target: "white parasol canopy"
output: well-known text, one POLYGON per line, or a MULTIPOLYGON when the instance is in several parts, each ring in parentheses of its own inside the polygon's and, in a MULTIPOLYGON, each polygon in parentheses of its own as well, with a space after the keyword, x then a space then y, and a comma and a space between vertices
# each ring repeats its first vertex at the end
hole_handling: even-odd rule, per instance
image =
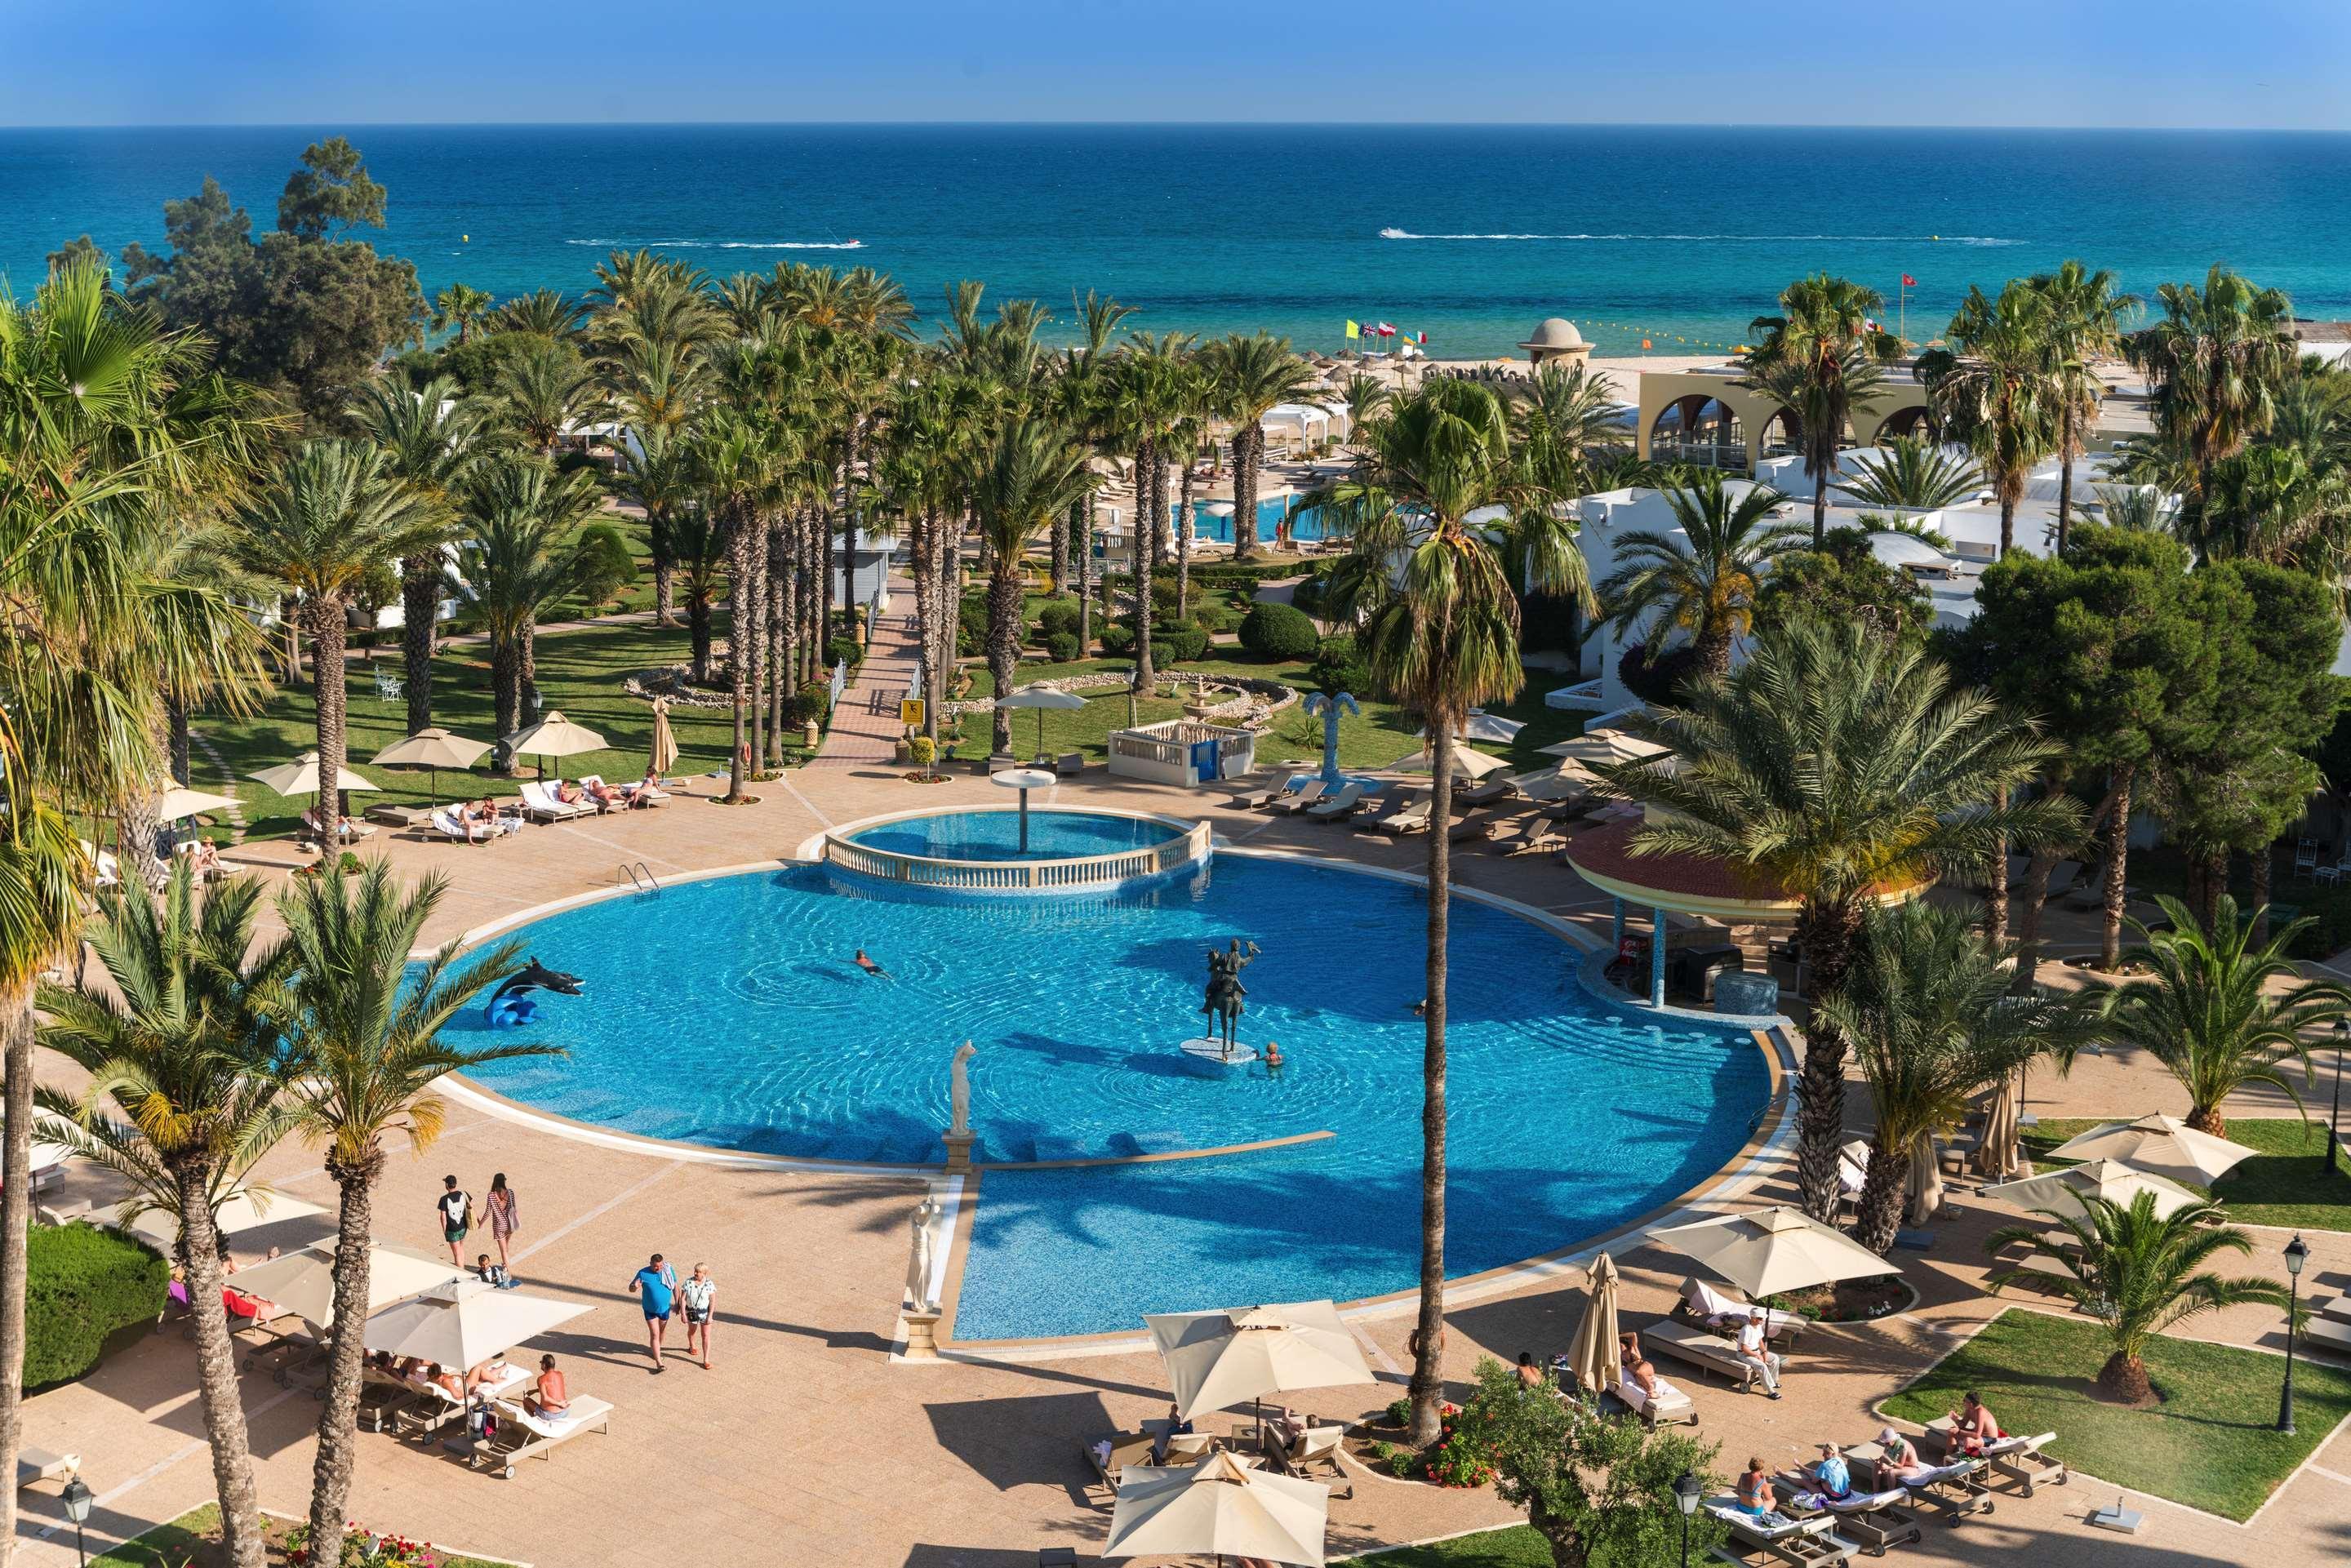
POLYGON ((1686 1254, 1754 1297, 1802 1290, 1843 1280, 1876 1278, 1900 1272, 1898 1267, 1833 1228, 1791 1207, 1778 1207, 1648 1232, 1651 1239, 1686 1254))
POLYGON ((1510 743, 1525 727, 1524 721, 1514 721, 1480 712, 1473 712, 1466 716, 1458 733, 1462 738, 1497 743, 1510 743))
POLYGON ((607 742, 601 736, 567 719, 559 710, 549 710, 538 723, 506 737, 510 748, 517 756, 561 757, 607 749, 607 742))
POLYGON ((2153 1113, 2134 1122, 2105 1124, 2083 1133, 2052 1152, 2052 1157, 2085 1161, 2111 1159, 2178 1183, 2207 1187, 2257 1151, 2229 1140, 2198 1131, 2178 1118, 2153 1113))
MULTIPOLYGON (((228 1236, 286 1220, 317 1216, 327 1212, 318 1206, 266 1189, 241 1189, 222 1201, 214 1210, 214 1227, 221 1235, 228 1236)), ((178 1211, 168 1208, 149 1208, 131 1219, 128 1228, 168 1250, 178 1241, 181 1227, 178 1211)))
POLYGON ((378 753, 373 760, 380 765, 426 766, 430 772, 429 792, 437 805, 437 769, 443 766, 465 770, 489 749, 489 743, 462 737, 437 727, 423 729, 378 753))
POLYGON ((1531 800, 1553 801, 1573 800, 1591 793, 1593 780, 1587 775, 1573 774, 1561 768, 1553 767, 1521 775, 1511 780, 1521 794, 1531 800))
MULTIPOLYGON (((1479 779, 1510 765, 1503 759, 1465 746, 1456 746, 1450 753, 1451 769, 1455 776, 1473 779, 1479 779)), ((1434 759, 1426 749, 1407 758, 1398 765, 1398 770, 1410 773, 1431 773, 1434 768, 1434 759)))
POLYGON ((2078 1219, 2088 1215, 2083 1196, 2094 1196, 2128 1208, 2141 1192, 2152 1193, 2158 1218, 2166 1217, 2182 1208, 2203 1204, 2204 1198, 2172 1181, 2108 1158, 1981 1188, 1981 1196, 1998 1198, 2028 1209, 2046 1211, 2078 1219))
POLYGON ((1357 1340, 1340 1320, 1334 1303, 1326 1300, 1195 1313, 1146 1314, 1144 1321, 1170 1374, 1175 1405, 1183 1417, 1278 1394, 1375 1382, 1357 1340))
POLYGON ((182 787, 176 787, 165 791, 157 803, 155 817, 160 821, 171 821, 210 812, 226 810, 240 804, 235 798, 182 787))
POLYGON ((1636 761, 1664 755, 1669 748, 1620 731, 1598 731, 1539 747, 1539 754, 1556 757, 1567 761, 1584 764, 1636 761))
POLYGON ((1215 1451, 1187 1469, 1127 1466, 1117 1493, 1109 1537, 1100 1551, 1103 1558, 1212 1554, 1240 1556, 1317 1568, 1323 1563, 1329 1493, 1328 1486, 1258 1470, 1228 1452, 1215 1451))
MULTIPOLYGON (((292 761, 246 776, 282 796, 318 795, 320 791, 318 754, 315 749, 299 753, 292 761)), ((379 787, 346 768, 340 768, 334 788, 339 791, 376 791, 379 787)))
MULTIPOLYGON (((330 1240, 243 1270, 233 1278, 238 1291, 276 1302, 322 1328, 331 1322, 334 1297, 333 1268, 336 1244, 330 1240)), ((453 1281, 460 1272, 444 1259, 395 1244, 373 1242, 371 1249, 370 1313, 402 1299, 453 1281)))
POLYGON ((1047 710, 1071 711, 1086 707, 1086 699, 1073 694, 1040 685, 1032 685, 1018 689, 998 700, 996 706, 1006 709, 1034 709, 1037 714, 1037 752, 1042 754, 1044 714, 1047 710))
POLYGON ((368 1350, 420 1357, 445 1366, 470 1367, 590 1311, 590 1306, 500 1288, 485 1281, 460 1279, 374 1312, 365 1325, 364 1343, 368 1350))

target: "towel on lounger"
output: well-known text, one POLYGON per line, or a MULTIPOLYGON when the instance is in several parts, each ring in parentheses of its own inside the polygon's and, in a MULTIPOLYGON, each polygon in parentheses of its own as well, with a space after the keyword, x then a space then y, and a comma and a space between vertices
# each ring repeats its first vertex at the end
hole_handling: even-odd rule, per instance
POLYGON ((1853 1493, 1840 1500, 1817 1491, 1799 1492, 1792 1500, 1795 1506, 1806 1509, 1825 1509, 1834 1512, 1847 1513, 1874 1511, 1895 1505, 1904 1500, 1904 1493, 1899 1488, 1873 1493, 1853 1493))

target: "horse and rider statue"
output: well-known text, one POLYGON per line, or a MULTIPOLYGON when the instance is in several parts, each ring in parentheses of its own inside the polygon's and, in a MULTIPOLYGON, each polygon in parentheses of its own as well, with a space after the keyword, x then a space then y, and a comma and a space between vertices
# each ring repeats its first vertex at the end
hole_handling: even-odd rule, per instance
POLYGON ((1228 1056, 1234 1048, 1237 1025, 1244 1009, 1247 991, 1240 980, 1240 972, 1260 954, 1257 944, 1234 938, 1226 950, 1207 949, 1207 957, 1208 971, 1204 1001, 1199 1010, 1212 1017, 1217 1037, 1228 1056))

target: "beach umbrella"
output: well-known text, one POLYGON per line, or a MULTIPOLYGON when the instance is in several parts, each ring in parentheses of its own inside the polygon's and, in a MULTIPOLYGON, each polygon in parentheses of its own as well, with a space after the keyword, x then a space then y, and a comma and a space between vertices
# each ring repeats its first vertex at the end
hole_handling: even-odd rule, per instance
POLYGON ((2018 1166, 2016 1149, 2021 1111, 2020 1073, 2006 1073, 1993 1090, 1986 1108, 1984 1126, 1973 1161, 1980 1176, 2005 1177, 2013 1175, 2018 1166))
POLYGON ((1043 717, 1045 710, 1069 711, 1081 709, 1086 706, 1086 699, 1067 692, 1040 685, 1019 688, 1008 695, 998 699, 997 706, 1008 709, 1034 709, 1037 714, 1037 755, 1043 752, 1043 717))
POLYGON ((1147 1328, 1169 1371, 1175 1406, 1181 1416, 1297 1391, 1375 1382, 1357 1340, 1340 1320, 1334 1303, 1326 1300, 1203 1312, 1144 1315, 1147 1328))
MULTIPOLYGON (((334 1297, 333 1269, 337 1244, 330 1240, 240 1270, 233 1279, 237 1291, 277 1304, 322 1327, 331 1322, 334 1297)), ((409 1296, 451 1282, 460 1272, 445 1260, 402 1245, 371 1242, 370 1313, 409 1296)))
POLYGON ((1650 1239, 1685 1254, 1754 1297, 1793 1291, 1844 1280, 1875 1278, 1900 1272, 1896 1266, 1833 1228, 1791 1207, 1776 1207, 1648 1232, 1650 1239))
POLYGON ((176 787, 165 791, 157 803, 155 817, 160 821, 172 821, 209 812, 226 810, 239 805, 235 798, 182 787, 176 787))
POLYGON ((567 719, 559 710, 549 710, 538 722, 506 737, 506 742, 514 756, 531 755, 539 758, 539 771, 544 778, 546 758, 582 754, 607 749, 607 742, 601 736, 567 719))
MULTIPOLYGON (((1509 766, 1503 759, 1468 747, 1456 747, 1451 753, 1451 770, 1456 777, 1477 780, 1509 766)), ((1398 763, 1398 770, 1409 773, 1429 773, 1433 771, 1434 760, 1426 749, 1398 763)))
POLYGON ((1983 1188, 1980 1196, 1998 1198, 2027 1209, 2043 1210, 2070 1218, 2085 1218, 2088 1210, 2082 1198, 2090 1195, 2128 1208, 2141 1193, 2153 1194, 2156 1214, 2160 1218, 2206 1200, 2164 1176, 2138 1170, 2116 1159, 2105 1158, 1983 1188))
POLYGON ((489 743, 458 736, 438 727, 423 729, 378 753, 372 760, 379 765, 427 766, 429 773, 432 804, 437 806, 437 768, 444 766, 465 769, 489 749, 489 743))
POLYGON ((1557 766, 1518 776, 1511 781, 1521 794, 1531 800, 1550 801, 1576 800, 1591 791, 1593 782, 1589 778, 1572 775, 1557 766))
MULTIPOLYGON (((219 1234, 227 1236, 288 1220, 318 1216, 327 1212, 318 1206, 264 1188, 241 1188, 214 1205, 214 1226, 219 1234)), ((180 1239, 181 1222, 176 1208, 149 1208, 129 1220, 128 1228, 169 1251, 180 1239)))
POLYGON ((1593 1398, 1614 1382, 1618 1359, 1618 1305, 1619 1274, 1610 1257, 1604 1252, 1595 1257, 1588 1269, 1586 1301, 1569 1348, 1570 1369, 1581 1392, 1593 1398))
POLYGON ((1524 721, 1512 721, 1481 712, 1471 712, 1464 720, 1458 734, 1464 739, 1499 743, 1511 742, 1525 727, 1524 721))
POLYGON ((450 1367, 470 1367, 591 1311, 592 1306, 505 1289, 481 1280, 459 1279, 377 1311, 367 1321, 362 1340, 367 1349, 397 1356, 414 1356, 450 1367))
POLYGON ((2193 1129, 2175 1117, 2154 1113, 2131 1123, 2108 1124, 2081 1134, 2052 1152, 2052 1157, 2085 1161, 2111 1159, 2182 1185, 2209 1187, 2235 1166, 2257 1153, 2247 1146, 2193 1129))
MULTIPOLYGON (((314 749, 299 753, 292 761, 246 776, 282 796, 320 795, 318 753, 314 749)), ((333 788, 338 791, 375 791, 380 788, 345 767, 340 769, 333 788)))
POLYGON ((1560 758, 1564 762, 1588 765, 1594 763, 1616 763, 1643 760, 1666 754, 1668 747, 1617 730, 1585 734, 1539 748, 1537 754, 1560 758))
POLYGON ((1115 1500, 1109 1536, 1099 1552, 1105 1558, 1215 1554, 1220 1565, 1226 1554, 1317 1568, 1323 1563, 1330 1488, 1320 1483, 1269 1473, 1228 1452, 1215 1451, 1187 1469, 1126 1466, 1115 1500))
POLYGON ((679 754, 669 716, 669 704, 666 698, 655 697, 653 704, 653 729, 648 770, 654 775, 662 774, 676 765, 679 754))

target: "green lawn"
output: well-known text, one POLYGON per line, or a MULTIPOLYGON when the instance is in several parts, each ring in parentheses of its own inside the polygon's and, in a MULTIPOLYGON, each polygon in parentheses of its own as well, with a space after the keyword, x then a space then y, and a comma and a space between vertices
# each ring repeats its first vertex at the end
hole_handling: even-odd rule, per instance
POLYGON ((1535 1531, 1525 1525, 1501 1527, 1426 1545, 1382 1552, 1378 1556, 1344 1560, 1334 1568, 1552 1568, 1552 1559, 1548 1546, 1535 1531))
MULTIPOLYGON (((183 1568, 185 1563, 196 1568, 216 1568, 223 1560, 218 1552, 218 1505, 206 1504, 117 1547, 91 1562, 92 1568, 183 1568)), ((268 1562, 277 1565, 287 1560, 277 1543, 291 1524, 275 1516, 264 1516, 265 1531, 272 1538, 268 1562)), ((498 1568, 487 1561, 435 1552, 444 1568, 498 1568)))
POLYGON ((2095 1324, 2030 1311, 2010 1310, 1912 1386, 1884 1402, 1884 1414, 1923 1424, 1949 1412, 1967 1389, 1977 1390, 2008 1432, 2059 1434, 2049 1452, 2101 1480, 2126 1486, 2239 1521, 2248 1518, 2351 1411, 2351 1374, 2326 1364, 2302 1362, 2296 1367, 2296 1436, 2275 1431, 2283 1358, 2233 1346, 2159 1336, 2146 1357, 2162 1403, 2146 1410, 2128 1409, 2099 1396, 2094 1380, 2108 1352, 2095 1324))
MULTIPOLYGON (((619 682, 628 671, 680 662, 688 654, 684 630, 661 631, 648 624, 619 624, 542 636, 536 646, 542 703, 607 738, 611 748, 549 763, 566 778, 595 773, 614 780, 642 778, 651 739, 651 705, 625 694, 619 682)), ((273 837, 293 833, 309 800, 278 796, 244 776, 283 762, 315 745, 315 701, 308 689, 280 690, 256 717, 199 715, 194 728, 216 746, 235 772, 250 836, 273 837)), ((369 759, 405 734, 405 702, 377 697, 371 667, 355 660, 349 675, 349 748, 353 768, 383 787, 380 792, 354 797, 355 810, 375 803, 424 805, 429 779, 425 770, 375 767, 369 759)), ((488 740, 495 727, 486 647, 468 644, 445 650, 434 660, 434 723, 464 736, 488 740)), ((670 713, 681 756, 672 774, 688 776, 726 768, 732 733, 728 710, 678 706, 670 713)), ((442 769, 437 786, 443 801, 459 793, 512 795, 521 781, 492 779, 484 761, 465 775, 442 769)), ((198 789, 219 789, 224 782, 201 746, 192 755, 193 783, 198 789)), ((398 653, 391 650, 381 666, 397 674, 398 653)))
MULTIPOLYGON (((2242 1224, 2351 1232, 2351 1166, 2338 1151, 2332 1168, 2323 1173, 2318 1166, 2328 1142, 2327 1126, 2293 1118, 2237 1118, 2227 1123, 2229 1139, 2260 1151, 2223 1176, 2211 1194, 2225 1204, 2231 1218, 2242 1224)), ((2046 1120, 2023 1134, 2021 1141, 2034 1162, 2063 1166, 2073 1162, 2047 1160, 2047 1151, 2102 1123, 2089 1120, 2046 1120)))

